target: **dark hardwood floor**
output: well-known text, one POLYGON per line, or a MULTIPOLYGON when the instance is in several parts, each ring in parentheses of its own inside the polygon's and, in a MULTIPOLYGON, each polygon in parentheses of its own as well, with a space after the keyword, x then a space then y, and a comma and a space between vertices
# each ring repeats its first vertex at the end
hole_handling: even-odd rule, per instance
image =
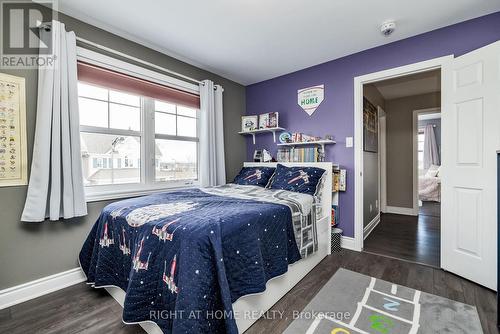
MULTIPOLYGON (((499 333, 496 327, 496 293, 442 270, 372 254, 343 250, 343 251, 327 257, 317 266, 271 309, 276 314, 283 311, 283 316, 272 320, 261 318, 245 333, 250 334, 281 334, 293 320, 293 310, 301 311, 340 267, 441 296, 476 306, 485 334, 499 333)), ((90 334, 105 333, 145 333, 138 325, 124 325, 121 320, 121 307, 103 290, 93 289, 82 283, 36 299, 0 311, 0 333, 18 334, 37 333, 86 333, 90 334)))
POLYGON ((439 268, 440 266, 440 214, 439 203, 424 202, 418 217, 412 216, 392 214, 382 214, 380 223, 378 225, 364 241, 364 251, 367 252, 405 260, 428 265, 439 268))
POLYGON ((121 333, 126 334, 147 333, 138 325, 125 325, 122 321, 122 307, 103 289, 93 289, 85 283, 81 283, 0 311, 0 333, 10 334, 53 333, 67 334, 80 333, 98 334, 105 333, 121 333))
POLYGON ((440 203, 436 202, 432 202, 424 201, 422 206, 419 207, 419 215, 430 216, 436 217, 440 217, 440 213, 441 207, 440 203))

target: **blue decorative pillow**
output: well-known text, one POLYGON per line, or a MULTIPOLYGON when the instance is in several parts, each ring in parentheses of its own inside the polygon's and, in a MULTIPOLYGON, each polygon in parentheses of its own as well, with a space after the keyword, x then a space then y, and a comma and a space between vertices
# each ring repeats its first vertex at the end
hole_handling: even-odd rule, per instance
POLYGON ((233 183, 241 185, 254 185, 264 187, 266 187, 275 171, 275 167, 243 167, 239 173, 234 179, 233 183))
POLYGON ((319 183, 325 171, 324 169, 313 167, 287 167, 278 163, 270 188, 273 189, 278 189, 291 191, 313 195, 315 194, 319 183))

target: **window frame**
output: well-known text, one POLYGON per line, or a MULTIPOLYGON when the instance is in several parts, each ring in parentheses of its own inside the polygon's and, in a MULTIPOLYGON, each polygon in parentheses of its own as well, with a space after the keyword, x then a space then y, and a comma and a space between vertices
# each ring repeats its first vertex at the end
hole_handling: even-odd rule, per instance
MULTIPOLYGON (((106 128, 80 125, 80 132, 86 132, 126 136, 138 136, 141 140, 141 153, 140 182, 123 184, 85 186, 86 201, 89 202, 132 197, 170 190, 200 186, 199 150, 200 122, 200 110, 196 110, 197 128, 196 137, 178 136, 155 134, 155 110, 153 98, 141 97, 140 114, 141 122, 139 131, 106 128), (155 178, 155 138, 183 141, 192 141, 197 142, 197 180, 160 181, 155 178)), ((120 60, 77 46, 77 60, 119 72, 128 75, 192 93, 199 94, 199 86, 120 60)))

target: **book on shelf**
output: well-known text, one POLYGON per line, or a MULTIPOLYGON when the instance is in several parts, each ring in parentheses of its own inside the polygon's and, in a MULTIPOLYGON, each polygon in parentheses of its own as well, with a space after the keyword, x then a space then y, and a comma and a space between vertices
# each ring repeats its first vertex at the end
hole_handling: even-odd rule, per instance
POLYGON ((339 206, 337 205, 332 205, 331 223, 332 228, 333 227, 337 225, 338 225, 339 221, 339 206))
POLYGON ((305 147, 303 148, 284 148, 278 149, 277 158, 278 162, 324 162, 324 155, 320 147, 305 147))
POLYGON ((338 169, 333 171, 333 177, 332 182, 333 180, 332 188, 333 192, 338 192, 340 188, 339 182, 340 180, 340 172, 338 169))

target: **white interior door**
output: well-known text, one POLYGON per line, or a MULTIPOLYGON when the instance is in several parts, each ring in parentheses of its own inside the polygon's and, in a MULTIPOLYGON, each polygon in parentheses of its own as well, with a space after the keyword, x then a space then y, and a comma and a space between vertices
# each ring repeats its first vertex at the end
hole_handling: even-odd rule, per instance
POLYGON ((443 67, 442 76, 442 170, 442 214, 441 223, 442 249, 441 256, 442 268, 492 289, 496 290, 497 254, 497 193, 496 150, 500 149, 500 41, 456 58, 443 67))

